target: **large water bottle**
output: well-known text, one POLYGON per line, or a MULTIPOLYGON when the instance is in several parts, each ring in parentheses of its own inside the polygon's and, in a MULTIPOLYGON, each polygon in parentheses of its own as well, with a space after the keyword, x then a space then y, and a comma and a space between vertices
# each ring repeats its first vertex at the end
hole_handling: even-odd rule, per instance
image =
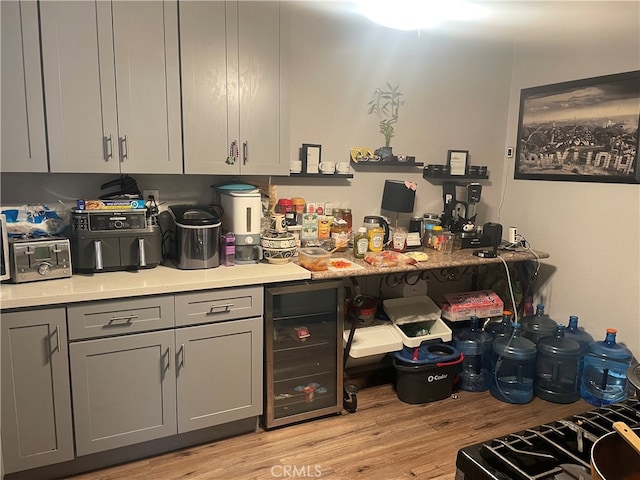
POLYGON ((453 346, 458 350, 463 353, 464 358, 459 368, 459 388, 468 391, 484 391, 489 388, 489 384, 491 368, 491 346, 493 339, 491 335, 480 328, 479 324, 479 320, 477 316, 472 316, 470 320, 470 327, 455 332, 453 336, 453 346))
POLYGON ((500 337, 495 339, 492 344, 492 368, 490 388, 490 393, 496 398, 504 402, 519 404, 527 403, 533 399, 533 384, 535 373, 537 349, 533 342, 521 336, 521 327, 520 323, 513 323, 514 330, 511 337, 500 337))
POLYGON ((617 330, 610 328, 606 330, 606 337, 604 341, 597 341, 591 344, 584 358, 584 367, 580 392, 582 398, 592 405, 601 406, 625 400, 627 396, 627 382, 626 373, 631 364, 632 354, 630 350, 621 345, 616 343, 617 330))
POLYGON ((536 345, 542 337, 554 335, 556 329, 557 323, 547 315, 544 312, 544 304, 537 304, 535 314, 531 316, 525 316, 522 320, 522 336, 530 340, 536 345))
POLYGON ((580 354, 580 359, 578 383, 580 385, 583 369, 584 359, 589 347, 594 341, 593 337, 583 329, 578 327, 578 317, 572 314, 569 318, 569 323, 565 331, 565 337, 577 341, 580 345, 581 349, 580 354))
POLYGON ((500 337, 508 336, 509 338, 512 334, 513 330, 512 315, 512 311, 504 310, 501 318, 497 321, 492 320, 486 323, 484 327, 484 330, 491 335, 494 339, 500 337))
POLYGON ((556 328, 555 335, 546 337, 540 339, 537 346, 536 375, 534 391, 537 396, 551 402, 558 403, 572 403, 580 399, 579 368, 581 348, 577 341, 567 338, 565 334, 565 325, 559 324, 556 328))

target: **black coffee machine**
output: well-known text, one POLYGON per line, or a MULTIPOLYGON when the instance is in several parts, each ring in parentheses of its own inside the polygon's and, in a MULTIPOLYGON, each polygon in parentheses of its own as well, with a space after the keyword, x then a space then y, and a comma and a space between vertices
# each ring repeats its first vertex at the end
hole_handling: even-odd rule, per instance
POLYGON ((482 187, 479 183, 460 184, 452 182, 443 182, 443 199, 444 209, 441 218, 441 223, 444 228, 448 228, 454 233, 459 234, 462 240, 462 248, 469 248, 482 246, 480 241, 481 237, 478 231, 476 205, 480 202, 482 187))

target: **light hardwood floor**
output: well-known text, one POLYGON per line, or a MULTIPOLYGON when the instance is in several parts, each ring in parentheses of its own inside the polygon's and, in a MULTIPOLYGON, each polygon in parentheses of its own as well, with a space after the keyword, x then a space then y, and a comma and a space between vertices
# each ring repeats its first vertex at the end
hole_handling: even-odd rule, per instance
POLYGON ((363 389, 358 395, 358 408, 355 413, 332 416, 268 431, 263 430, 122 465, 73 477, 74 480, 100 480, 117 479, 140 480, 211 479, 282 479, 319 478, 337 480, 365 479, 370 480, 421 479, 454 480, 456 453, 461 447, 594 408, 582 400, 568 405, 553 404, 537 398, 527 405, 513 405, 500 402, 487 393, 459 392, 458 397, 419 405, 408 405, 398 399, 392 385, 385 384, 363 389))

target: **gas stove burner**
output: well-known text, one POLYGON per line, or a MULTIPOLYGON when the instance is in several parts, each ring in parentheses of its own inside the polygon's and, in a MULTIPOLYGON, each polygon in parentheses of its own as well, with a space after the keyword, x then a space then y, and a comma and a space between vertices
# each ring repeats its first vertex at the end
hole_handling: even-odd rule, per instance
POLYGON ((636 399, 606 406, 577 415, 545 424, 464 448, 458 452, 456 480, 480 480, 487 479, 510 480, 543 480, 581 478, 590 478, 590 454, 592 445, 603 435, 612 431, 614 422, 623 421, 632 427, 640 427, 640 403, 636 399))

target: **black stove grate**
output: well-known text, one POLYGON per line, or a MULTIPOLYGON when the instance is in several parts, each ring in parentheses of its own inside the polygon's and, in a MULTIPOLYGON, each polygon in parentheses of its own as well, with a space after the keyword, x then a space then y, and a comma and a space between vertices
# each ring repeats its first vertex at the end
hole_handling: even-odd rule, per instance
POLYGON ((613 422, 623 421, 633 427, 640 427, 640 403, 636 400, 627 400, 553 422, 468 447, 458 451, 456 480, 482 480, 486 479, 507 480, 540 480, 551 479, 564 472, 590 474, 590 453, 592 445, 599 437, 613 430, 613 422))

